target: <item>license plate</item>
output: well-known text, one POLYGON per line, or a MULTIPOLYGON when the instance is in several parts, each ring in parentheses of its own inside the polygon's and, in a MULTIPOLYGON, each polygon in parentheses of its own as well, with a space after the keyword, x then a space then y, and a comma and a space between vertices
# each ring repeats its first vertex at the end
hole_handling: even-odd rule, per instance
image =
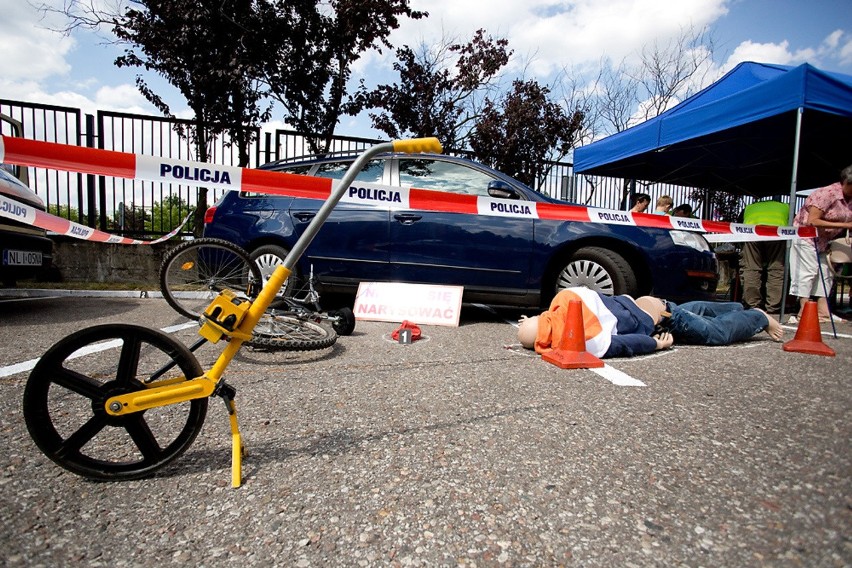
POLYGON ((35 251, 3 250, 3 265, 8 266, 42 266, 42 253, 35 251))

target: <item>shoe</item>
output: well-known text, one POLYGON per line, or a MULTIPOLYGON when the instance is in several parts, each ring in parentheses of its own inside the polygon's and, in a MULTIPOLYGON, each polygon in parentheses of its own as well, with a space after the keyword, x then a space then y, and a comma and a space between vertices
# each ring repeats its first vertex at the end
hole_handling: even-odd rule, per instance
POLYGON ((829 323, 832 321, 835 323, 840 323, 845 322, 845 320, 836 316, 832 314, 830 317, 819 317, 819 322, 822 323, 829 323))
POLYGON ((796 325, 799 323, 798 320, 797 316, 792 316, 788 319, 787 324, 790 325, 796 325))

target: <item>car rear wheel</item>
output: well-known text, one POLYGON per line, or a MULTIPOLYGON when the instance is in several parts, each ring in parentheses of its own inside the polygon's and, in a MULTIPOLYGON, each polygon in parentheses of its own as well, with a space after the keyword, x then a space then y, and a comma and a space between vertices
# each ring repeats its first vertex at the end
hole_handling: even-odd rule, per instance
POLYGON ((555 279, 554 294, 565 288, 582 286, 605 295, 618 295, 627 294, 635 297, 640 294, 636 276, 630 264, 620 255, 610 250, 599 247, 584 247, 575 252, 558 272, 555 279))

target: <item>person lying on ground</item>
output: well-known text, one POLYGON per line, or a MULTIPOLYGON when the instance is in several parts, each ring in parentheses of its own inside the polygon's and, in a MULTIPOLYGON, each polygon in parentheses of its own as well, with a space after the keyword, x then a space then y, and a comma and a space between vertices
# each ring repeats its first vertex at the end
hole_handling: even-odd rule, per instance
POLYGON ((634 299, 628 295, 608 296, 583 288, 569 288, 559 292, 553 300, 549 310, 538 316, 520 318, 518 329, 518 339, 523 346, 543 353, 559 345, 567 329, 568 306, 571 300, 581 300, 587 352, 599 357, 625 357, 644 354, 670 347, 675 343, 712 346, 726 345, 747 340, 761 331, 766 331, 774 341, 781 341, 784 332, 779 322, 758 309, 744 309, 741 304, 734 302, 713 302, 695 301, 678 305, 649 295, 634 299))

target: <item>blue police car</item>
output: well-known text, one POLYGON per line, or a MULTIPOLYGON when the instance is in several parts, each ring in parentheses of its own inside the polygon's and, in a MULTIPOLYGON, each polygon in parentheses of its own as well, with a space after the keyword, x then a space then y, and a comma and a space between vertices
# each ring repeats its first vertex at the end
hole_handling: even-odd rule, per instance
MULTIPOLYGON (((516 307, 545 307, 556 292, 564 287, 585 286, 605 294, 656 295, 677 301, 713 298, 718 280, 717 261, 705 239, 694 233, 620 225, 550 220, 511 215, 482 215, 409 209, 399 202, 373 205, 341 201, 296 266, 296 274, 313 271, 320 292, 354 293, 360 282, 390 281, 464 286, 464 301, 516 307)), ((204 236, 229 240, 249 251, 266 276, 282 260, 319 209, 322 200, 230 191, 206 213, 204 236)), ((539 193, 505 174, 464 158, 430 154, 389 154, 376 157, 359 172, 358 182, 507 199, 522 208, 535 202, 562 203, 539 193)), ((356 155, 310 158, 267 164, 263 169, 340 179, 356 155)))

